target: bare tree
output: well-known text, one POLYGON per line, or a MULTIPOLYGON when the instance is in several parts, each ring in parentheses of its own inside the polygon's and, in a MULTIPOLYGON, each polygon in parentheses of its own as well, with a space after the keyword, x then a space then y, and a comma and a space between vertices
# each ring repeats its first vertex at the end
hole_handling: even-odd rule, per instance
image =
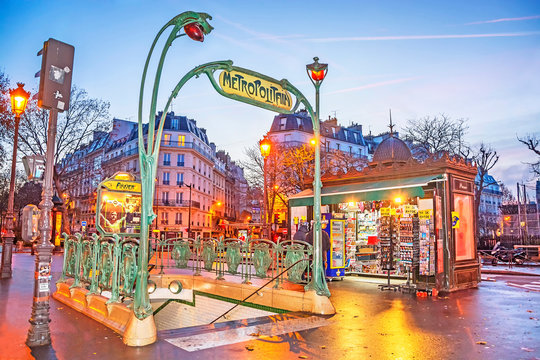
MULTIPOLYGON (((90 98, 85 90, 73 86, 71 93, 69 110, 59 115, 58 120, 56 140, 55 163, 53 179, 57 195, 61 198, 65 198, 64 194, 68 184, 62 182, 67 167, 59 167, 58 165, 62 160, 69 163, 76 150, 80 148, 91 141, 95 131, 105 130, 110 124, 108 111, 110 106, 108 102, 98 99, 90 98)), ((21 117, 19 133, 19 151, 24 155, 45 155, 46 151, 47 127, 49 113, 37 107, 37 101, 35 97, 27 104, 27 109, 21 117)), ((65 205, 62 209, 64 219, 67 219, 65 205)), ((64 222, 64 231, 70 232, 66 222, 64 222)), ((4 127, 7 132, 13 136, 12 129, 4 127)))
POLYGON ((423 158, 427 157, 431 153, 435 153, 445 151, 453 155, 467 156, 469 147, 465 142, 464 138, 468 130, 468 127, 465 119, 458 119, 454 120, 444 114, 433 116, 426 116, 422 118, 408 120, 407 126, 404 129, 405 135, 405 139, 411 142, 417 149, 416 153, 423 158))
POLYGON ((496 182, 490 181, 487 176, 489 172, 495 165, 498 162, 499 156, 495 150, 490 146, 483 143, 482 142, 480 146, 474 157, 478 170, 478 174, 476 183, 475 200, 475 214, 479 215, 479 209, 481 201, 481 196, 483 192, 488 186, 497 184, 496 182))
POLYGON ((532 151, 538 156, 537 161, 533 163, 529 163, 531 168, 531 172, 537 176, 540 176, 540 140, 536 134, 530 134, 523 138, 518 137, 518 141, 526 145, 528 149, 532 151))
POLYGON ((512 204, 517 204, 516 199, 511 191, 504 183, 500 183, 500 187, 502 194, 502 203, 503 205, 512 204))
MULTIPOLYGON (((309 187, 314 175, 314 147, 306 144, 289 148, 275 143, 267 160, 266 177, 267 195, 266 204, 269 218, 272 218, 275 208, 281 204, 288 209, 289 197, 309 187)), ((323 151, 321 153, 321 174, 342 173, 362 168, 365 164, 365 160, 348 153, 337 150, 323 151)), ((264 189, 264 162, 257 145, 252 147, 244 150, 248 160, 241 162, 245 170, 246 178, 251 187, 264 189)))

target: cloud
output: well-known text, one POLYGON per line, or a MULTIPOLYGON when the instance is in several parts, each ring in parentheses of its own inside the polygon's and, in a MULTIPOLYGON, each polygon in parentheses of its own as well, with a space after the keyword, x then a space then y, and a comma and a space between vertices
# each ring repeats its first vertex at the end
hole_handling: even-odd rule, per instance
POLYGON ((411 77, 407 78, 404 78, 385 81, 368 84, 357 87, 345 89, 338 90, 326 93, 328 95, 333 94, 337 94, 351 92, 368 89, 383 86, 401 83, 413 80, 419 78, 417 77, 411 77))
POLYGON ((523 21, 527 20, 540 19, 540 15, 532 15, 534 16, 530 16, 511 18, 503 18, 490 20, 473 22, 467 23, 464 25, 473 25, 480 24, 497 23, 501 22, 518 21, 523 21))
POLYGON ((540 31, 535 31, 531 32, 501 33, 475 34, 460 34, 438 35, 412 35, 390 36, 371 36, 349 37, 319 38, 306 39, 306 41, 323 43, 324 42, 335 42, 358 41, 381 41, 404 40, 421 40, 444 39, 454 39, 477 38, 511 37, 519 37, 540 35, 540 31))
POLYGON ((220 16, 216 17, 225 23, 234 27, 250 35, 254 36, 254 39, 274 41, 280 43, 285 43, 287 39, 291 39, 300 38, 304 36, 299 34, 276 35, 258 32, 251 29, 239 23, 231 21, 227 19, 220 16))

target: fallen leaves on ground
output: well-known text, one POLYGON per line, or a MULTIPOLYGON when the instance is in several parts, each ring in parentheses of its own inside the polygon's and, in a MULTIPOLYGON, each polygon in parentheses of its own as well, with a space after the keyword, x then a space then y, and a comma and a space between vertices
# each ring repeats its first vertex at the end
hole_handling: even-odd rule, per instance
POLYGON ((326 346, 325 345, 321 345, 320 348, 322 349, 326 349, 326 346))
POLYGON ((520 349, 527 352, 533 352, 534 350, 534 349, 523 347, 520 349))
POLYGON ((305 355, 300 355, 299 358, 302 359, 306 359, 309 358, 305 355))
POLYGON ((249 351, 253 351, 254 349, 254 347, 250 345, 247 345, 246 344, 245 349, 249 351))
POLYGON ((531 310, 527 310, 528 313, 533 313, 533 311, 531 310))
POLYGON ((260 332, 256 332, 258 333, 253 333, 249 334, 249 336, 258 337, 260 336, 260 332))
POLYGON ((538 318, 532 317, 529 318, 532 320, 538 320, 538 318))
POLYGON ((485 345, 488 343, 485 341, 477 341, 476 344, 481 345, 485 345))

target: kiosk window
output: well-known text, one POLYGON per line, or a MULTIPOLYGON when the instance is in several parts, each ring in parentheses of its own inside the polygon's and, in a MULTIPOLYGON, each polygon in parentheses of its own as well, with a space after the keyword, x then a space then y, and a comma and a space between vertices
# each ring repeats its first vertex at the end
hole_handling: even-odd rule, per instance
POLYGON ((457 224, 453 226, 455 231, 456 261, 475 259, 474 244, 473 211, 473 197, 469 195, 460 194, 454 193, 454 210, 457 214, 457 224))

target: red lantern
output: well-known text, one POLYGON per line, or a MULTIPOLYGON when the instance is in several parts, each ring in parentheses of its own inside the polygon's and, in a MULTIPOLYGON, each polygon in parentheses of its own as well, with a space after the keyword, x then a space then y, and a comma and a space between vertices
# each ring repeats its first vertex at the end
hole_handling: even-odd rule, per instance
POLYGON ((323 80, 325 75, 324 70, 321 70, 317 71, 311 71, 311 76, 314 81, 321 81, 323 80))
POLYGON ((185 24, 184 29, 185 33, 193 40, 203 42, 204 40, 204 33, 203 29, 201 25, 197 23, 190 23, 186 25, 185 24))

